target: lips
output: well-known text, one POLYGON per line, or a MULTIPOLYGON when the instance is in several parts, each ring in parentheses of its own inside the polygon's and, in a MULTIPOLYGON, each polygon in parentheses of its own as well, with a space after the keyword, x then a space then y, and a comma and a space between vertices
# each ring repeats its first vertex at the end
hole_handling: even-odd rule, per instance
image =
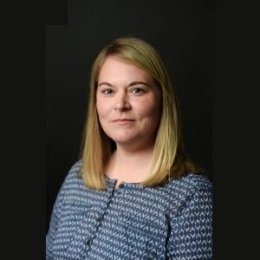
POLYGON ((134 119, 124 118, 122 119, 116 119, 112 121, 114 123, 124 125, 124 124, 128 124, 135 121, 134 119))
POLYGON ((134 121, 134 119, 124 118, 122 119, 117 119, 113 120, 113 122, 122 121, 134 121))

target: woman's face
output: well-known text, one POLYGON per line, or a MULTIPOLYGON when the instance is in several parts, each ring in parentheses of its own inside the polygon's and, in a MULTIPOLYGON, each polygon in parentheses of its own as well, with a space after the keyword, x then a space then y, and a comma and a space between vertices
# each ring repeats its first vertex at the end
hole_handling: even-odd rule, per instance
POLYGON ((102 67, 99 75, 96 96, 98 117, 102 128, 108 137, 109 136, 118 145, 124 145, 136 147, 153 145, 155 139, 156 131, 160 119, 161 109, 161 91, 154 81, 145 71, 134 65, 126 63, 122 60, 113 56, 109 56, 105 61, 102 67))

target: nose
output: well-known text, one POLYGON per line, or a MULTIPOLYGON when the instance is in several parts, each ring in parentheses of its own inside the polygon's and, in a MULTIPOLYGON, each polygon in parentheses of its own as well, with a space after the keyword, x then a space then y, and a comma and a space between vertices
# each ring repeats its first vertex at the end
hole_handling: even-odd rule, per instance
POLYGON ((128 97, 127 93, 123 92, 119 93, 118 92, 115 100, 115 107, 114 105, 115 110, 122 111, 126 111, 130 109, 131 109, 131 105, 129 101, 129 97, 128 97))

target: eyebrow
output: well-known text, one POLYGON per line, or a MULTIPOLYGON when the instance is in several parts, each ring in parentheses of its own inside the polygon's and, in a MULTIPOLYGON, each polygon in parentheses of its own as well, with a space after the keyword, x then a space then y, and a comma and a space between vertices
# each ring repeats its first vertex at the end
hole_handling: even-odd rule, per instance
MULTIPOLYGON (((130 82, 132 83, 128 84, 128 88, 129 87, 136 85, 145 85, 149 87, 151 86, 147 83, 143 81, 133 81, 135 82, 130 82)), ((98 88, 99 87, 103 85, 109 86, 112 87, 114 86, 108 82, 102 82, 98 84, 98 88)))

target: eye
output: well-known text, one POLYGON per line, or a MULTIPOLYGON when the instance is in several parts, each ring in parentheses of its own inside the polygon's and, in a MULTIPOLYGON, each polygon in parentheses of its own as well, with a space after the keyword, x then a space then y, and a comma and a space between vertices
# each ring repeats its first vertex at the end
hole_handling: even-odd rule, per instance
POLYGON ((144 93, 144 89, 142 88, 134 88, 130 90, 130 92, 136 95, 140 95, 144 93))
POLYGON ((104 89, 100 92, 106 95, 110 95, 113 94, 113 90, 111 89, 104 89))

